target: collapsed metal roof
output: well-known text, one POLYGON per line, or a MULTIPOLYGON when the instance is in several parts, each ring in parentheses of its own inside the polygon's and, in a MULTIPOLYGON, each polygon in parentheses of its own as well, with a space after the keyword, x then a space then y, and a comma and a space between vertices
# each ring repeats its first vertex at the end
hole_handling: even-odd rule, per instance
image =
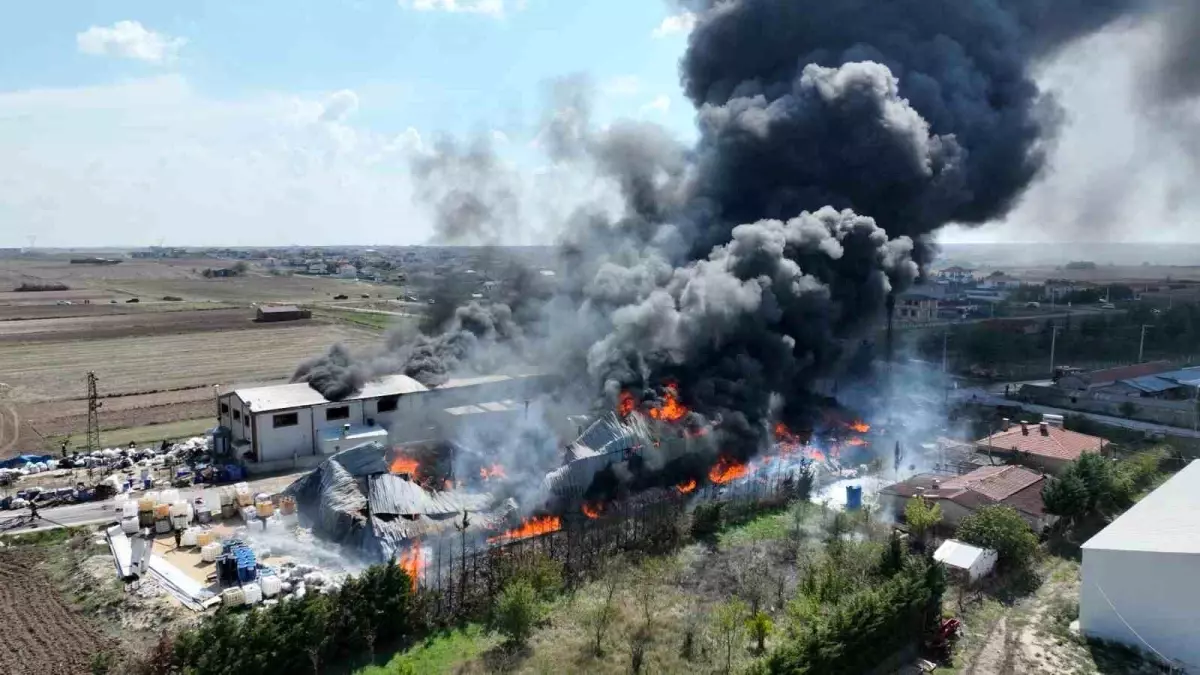
POLYGON ((475 494, 456 491, 436 491, 428 490, 404 477, 388 474, 370 476, 368 480, 368 503, 371 514, 390 515, 444 515, 485 510, 493 498, 488 494, 475 494))

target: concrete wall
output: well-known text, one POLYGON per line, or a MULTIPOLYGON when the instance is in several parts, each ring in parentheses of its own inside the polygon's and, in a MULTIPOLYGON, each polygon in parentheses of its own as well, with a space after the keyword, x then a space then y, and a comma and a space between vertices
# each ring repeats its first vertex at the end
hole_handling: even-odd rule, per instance
POLYGON ((1146 645, 1169 658, 1182 662, 1188 672, 1200 673, 1200 583, 1200 555, 1149 552, 1096 550, 1084 548, 1080 605, 1080 627, 1085 635, 1124 643, 1145 651, 1151 651, 1146 645))
POLYGON ((1095 395, 1089 392, 1067 392, 1055 387, 1024 385, 1018 393, 1017 398, 1023 401, 1043 405, 1119 417, 1126 417, 1122 408, 1124 402, 1132 403, 1135 409, 1131 419, 1180 427, 1191 428, 1195 422, 1197 413, 1194 401, 1173 401, 1131 397, 1127 399, 1123 399, 1111 396, 1095 395))
POLYGON ((295 456, 305 456, 315 454, 312 409, 296 409, 261 413, 256 416, 257 442, 255 449, 258 454, 260 462, 270 462, 280 460, 288 460, 295 456), (299 422, 294 426, 274 428, 274 415, 296 413, 299 422))

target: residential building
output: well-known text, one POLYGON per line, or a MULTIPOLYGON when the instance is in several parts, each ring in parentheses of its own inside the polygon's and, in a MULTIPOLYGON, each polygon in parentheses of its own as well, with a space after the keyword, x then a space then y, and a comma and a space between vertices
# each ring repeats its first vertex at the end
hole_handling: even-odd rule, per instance
POLYGON ((944 564, 951 574, 969 583, 974 583, 992 571, 998 559, 997 551, 977 547, 951 538, 942 543, 934 554, 934 560, 944 564))
POLYGON ((948 283, 962 285, 972 284, 976 282, 973 272, 971 270, 957 266, 953 266, 937 272, 937 278, 948 283))
POLYGON ((1110 443, 1106 439, 1064 429, 1056 423, 1044 421, 1036 424, 1021 422, 1014 424, 1005 419, 1001 431, 975 441, 977 451, 995 459, 1009 460, 1043 472, 1057 474, 1069 463, 1076 460, 1085 453, 1100 453, 1110 443))
POLYGON ((358 270, 353 264, 339 264, 337 273, 340 278, 351 279, 357 278, 358 270))
POLYGON ((977 286, 981 289, 996 291, 1010 291, 1015 290, 1022 285, 1021 280, 1006 275, 994 273, 980 280, 977 286))
POLYGON ((895 315, 896 320, 903 323, 928 323, 938 320, 939 302, 944 296, 944 292, 939 287, 932 285, 923 285, 907 290, 897 296, 895 315))
POLYGON ((1195 583, 1200 576, 1200 462, 1193 462, 1082 545, 1082 583, 1080 593, 1080 629, 1085 636, 1123 643, 1146 653, 1155 654, 1187 673, 1200 673, 1200 584, 1195 583))
POLYGON ((955 527, 964 518, 984 506, 1000 504, 1015 508, 1036 532, 1055 522, 1055 517, 1045 513, 1041 495, 1046 476, 1022 467, 1009 465, 981 467, 964 475, 950 477, 934 474, 922 474, 884 488, 878 493, 881 506, 891 509, 893 513, 902 513, 909 499, 919 496, 935 502, 941 507, 944 526, 955 527))
POLYGON ((309 262, 307 269, 309 274, 325 274, 329 271, 327 265, 323 262, 309 262))

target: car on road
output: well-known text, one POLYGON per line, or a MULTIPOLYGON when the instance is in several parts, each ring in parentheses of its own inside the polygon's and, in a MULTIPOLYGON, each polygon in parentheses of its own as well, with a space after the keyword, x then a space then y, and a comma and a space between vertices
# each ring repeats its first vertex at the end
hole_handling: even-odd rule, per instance
POLYGON ((1113 303, 1109 302, 1105 302, 1100 305, 1100 309, 1111 310, 1117 309, 1113 303))

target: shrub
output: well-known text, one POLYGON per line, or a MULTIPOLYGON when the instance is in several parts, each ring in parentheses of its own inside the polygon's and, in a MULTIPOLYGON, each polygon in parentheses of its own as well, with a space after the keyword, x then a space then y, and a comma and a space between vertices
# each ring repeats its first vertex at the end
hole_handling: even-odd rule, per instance
POLYGON ((958 528, 957 535, 964 542, 988 549, 997 551, 1000 563, 1013 568, 1021 568, 1027 566, 1032 560, 1037 548, 1038 540, 1027 523, 1015 509, 1007 506, 991 505, 982 508, 963 519, 958 528))
POLYGON ((496 628, 503 634, 510 645, 524 645, 532 634, 533 630, 540 618, 541 608, 535 590, 529 582, 524 580, 517 580, 507 585, 501 593, 497 602, 495 614, 496 628))
POLYGON ((13 290, 16 292, 37 292, 60 291, 65 291, 70 290, 68 285, 58 282, 24 282, 13 290))
POLYGON ((746 629, 756 644, 757 649, 759 653, 765 651, 765 640, 773 631, 774 625, 769 615, 760 610, 746 620, 746 629))

